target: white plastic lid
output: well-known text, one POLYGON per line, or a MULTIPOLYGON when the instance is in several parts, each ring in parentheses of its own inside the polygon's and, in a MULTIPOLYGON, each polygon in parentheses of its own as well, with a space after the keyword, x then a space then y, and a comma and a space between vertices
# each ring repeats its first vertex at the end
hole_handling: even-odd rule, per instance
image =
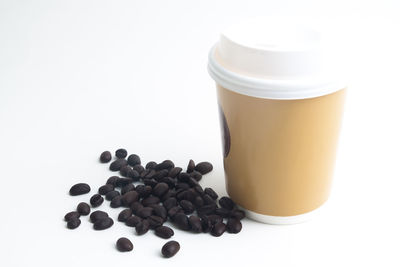
POLYGON ((234 25, 222 33, 219 42, 210 50, 208 68, 210 74, 217 83, 223 87, 238 93, 262 98, 279 99, 299 99, 315 97, 331 93, 344 88, 346 85, 340 73, 340 62, 334 50, 330 48, 322 33, 305 24, 285 18, 265 18, 251 20, 234 25))

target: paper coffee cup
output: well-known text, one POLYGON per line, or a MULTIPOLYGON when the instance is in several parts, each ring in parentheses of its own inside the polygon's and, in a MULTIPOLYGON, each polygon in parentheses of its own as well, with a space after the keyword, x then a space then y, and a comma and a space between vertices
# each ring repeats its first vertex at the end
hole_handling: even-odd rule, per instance
POLYGON ((288 224, 302 222, 315 212, 328 198, 334 169, 336 149, 340 129, 346 84, 340 74, 340 68, 324 50, 323 35, 317 31, 302 25, 279 21, 273 20, 254 20, 235 25, 221 34, 219 42, 210 50, 208 70, 210 74, 217 84, 217 91, 221 120, 226 188, 229 195, 238 205, 245 209, 248 217, 261 222, 275 224, 288 224))

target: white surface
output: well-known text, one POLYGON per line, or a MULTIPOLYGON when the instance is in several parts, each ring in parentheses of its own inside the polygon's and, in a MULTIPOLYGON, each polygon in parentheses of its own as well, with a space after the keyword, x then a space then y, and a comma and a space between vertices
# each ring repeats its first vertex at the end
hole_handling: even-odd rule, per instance
MULTIPOLYGON (((267 266, 399 266, 400 217, 399 213, 400 193, 399 93, 398 66, 400 59, 399 22, 397 1, 380 1, 378 5, 364 1, 203 1, 196 4, 190 1, 0 1, 0 140, 1 184, 0 257, 2 266, 112 266, 132 265, 201 266, 213 262, 217 266, 267 266), (98 164, 97 158, 102 150, 126 147, 131 153, 138 153, 144 161, 171 158, 178 165, 186 165, 189 158, 212 161, 216 169, 202 180, 202 184, 215 187, 219 194, 224 193, 221 147, 214 84, 206 70, 208 52, 224 25, 246 16, 278 13, 316 15, 322 18, 336 17, 336 29, 346 35, 342 42, 353 49, 347 63, 353 73, 348 95, 333 191, 324 214, 306 223, 288 226, 273 226, 245 220, 240 234, 219 237, 188 234, 177 230, 174 238, 182 244, 181 252, 167 261, 158 255, 164 241, 151 234, 141 237, 134 236, 131 229, 117 223, 108 231, 94 232, 84 217, 81 227, 73 231, 66 229, 62 217, 80 201, 87 201, 91 195, 71 197, 66 193, 73 183, 87 181, 95 190, 111 174, 105 165, 98 164), (113 243, 121 236, 128 236, 136 246, 132 253, 117 253, 113 243)), ((118 211, 112 209, 111 213, 114 217, 118 211)))

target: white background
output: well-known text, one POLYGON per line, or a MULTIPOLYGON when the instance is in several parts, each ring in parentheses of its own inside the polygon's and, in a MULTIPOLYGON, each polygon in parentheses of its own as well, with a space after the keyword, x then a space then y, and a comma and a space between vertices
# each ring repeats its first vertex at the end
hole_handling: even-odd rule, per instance
MULTIPOLYGON (((399 266, 400 234, 400 141, 399 120, 400 20, 396 18, 400 11, 396 1, 204 1, 82 1, 0 1, 0 258, 2 266, 118 266, 164 265, 179 266, 234 266, 399 266), (207 54, 223 26, 245 17, 278 14, 299 15, 332 21, 351 53, 344 63, 352 72, 340 143, 333 191, 323 213, 308 223, 289 226, 272 226, 244 220, 242 233, 235 235, 226 234, 219 238, 204 234, 195 235, 176 230, 174 239, 181 243, 181 251, 173 258, 167 260, 160 257, 160 248, 165 241, 150 233, 140 237, 133 234, 133 230, 118 222, 109 230, 95 233, 85 217, 77 230, 66 230, 63 216, 81 201, 88 201, 90 195, 68 197, 69 186, 78 182, 88 182, 95 191, 111 175, 106 166, 98 163, 98 156, 103 151, 123 147, 141 156, 143 161, 171 159, 179 166, 185 166, 191 157, 196 161, 208 160, 214 164, 214 171, 202 179, 202 185, 215 187, 219 194, 225 194, 220 139, 214 83, 206 72, 207 54), (131 253, 119 253, 114 248, 115 241, 122 236, 128 236, 136 246, 131 253)), ((114 217, 119 212, 103 205, 114 217)))

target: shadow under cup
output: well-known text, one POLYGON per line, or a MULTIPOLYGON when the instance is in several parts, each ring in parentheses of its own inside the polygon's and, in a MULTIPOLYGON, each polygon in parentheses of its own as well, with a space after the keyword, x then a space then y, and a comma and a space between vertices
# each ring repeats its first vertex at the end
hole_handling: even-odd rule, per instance
POLYGON ((281 224, 302 222, 328 199, 334 169, 336 149, 340 128, 345 95, 345 89, 338 90, 332 93, 312 98, 287 100, 261 98, 245 95, 229 90, 217 85, 218 101, 221 119, 226 187, 228 194, 236 203, 247 211, 248 217, 263 222, 281 224))

